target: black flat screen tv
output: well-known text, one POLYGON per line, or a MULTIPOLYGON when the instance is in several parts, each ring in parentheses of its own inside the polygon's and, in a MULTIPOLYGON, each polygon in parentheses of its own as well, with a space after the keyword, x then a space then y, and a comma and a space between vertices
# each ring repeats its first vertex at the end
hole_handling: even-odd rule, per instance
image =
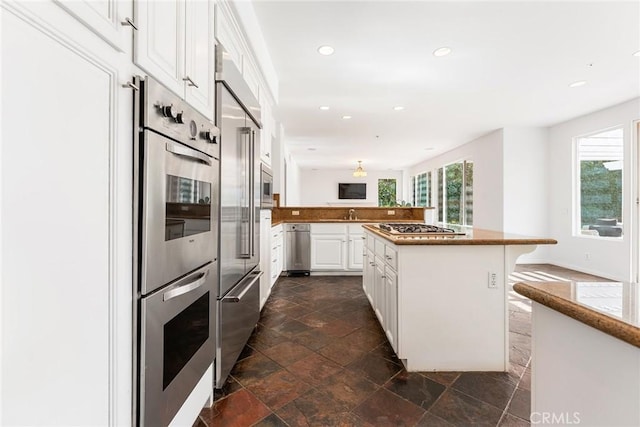
POLYGON ((366 183, 339 183, 339 199, 366 199, 366 183))

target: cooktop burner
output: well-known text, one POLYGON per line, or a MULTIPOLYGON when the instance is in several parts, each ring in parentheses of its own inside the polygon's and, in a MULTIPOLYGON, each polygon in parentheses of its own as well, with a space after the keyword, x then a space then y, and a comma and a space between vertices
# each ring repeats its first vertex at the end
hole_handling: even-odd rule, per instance
POLYGON ((432 225, 416 223, 383 223, 379 224, 379 228, 392 234, 429 234, 452 235, 464 235, 465 233, 456 231, 452 229, 440 227, 432 225))

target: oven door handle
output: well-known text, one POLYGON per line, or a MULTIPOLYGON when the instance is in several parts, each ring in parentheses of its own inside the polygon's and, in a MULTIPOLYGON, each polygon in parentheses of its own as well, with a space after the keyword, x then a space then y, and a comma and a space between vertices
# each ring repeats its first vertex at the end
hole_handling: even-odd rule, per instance
POLYGON ((197 279, 194 280, 183 285, 168 291, 163 294, 163 301, 167 301, 171 299, 179 296, 189 292, 200 287, 207 281, 208 271, 199 274, 197 279))
POLYGON ((228 295, 221 299, 222 302, 232 302, 230 303, 240 302, 246 293, 250 290, 254 283, 260 279, 264 272, 260 271, 261 272, 254 273, 255 275, 245 287, 238 295, 228 295))
POLYGON ((166 150, 174 154, 190 158, 191 159, 201 161, 207 165, 211 165, 212 163, 211 159, 206 155, 197 151, 175 144, 167 142, 166 145, 166 150))

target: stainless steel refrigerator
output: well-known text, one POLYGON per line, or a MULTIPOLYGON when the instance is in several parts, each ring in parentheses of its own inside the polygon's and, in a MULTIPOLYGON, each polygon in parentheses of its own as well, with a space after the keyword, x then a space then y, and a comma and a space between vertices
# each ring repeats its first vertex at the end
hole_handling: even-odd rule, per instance
POLYGON ((259 279, 262 274, 259 269, 260 241, 260 163, 259 158, 260 124, 260 105, 222 45, 216 46, 216 124, 221 130, 220 172, 221 176, 219 273, 218 324, 215 387, 221 388, 258 321, 260 310, 259 279))

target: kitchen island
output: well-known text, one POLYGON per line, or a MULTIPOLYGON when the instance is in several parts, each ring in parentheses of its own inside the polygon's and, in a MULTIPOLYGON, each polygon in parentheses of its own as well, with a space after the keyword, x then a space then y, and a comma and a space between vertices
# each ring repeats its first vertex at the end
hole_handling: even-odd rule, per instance
POLYGON ((576 424, 591 426, 640 426, 640 286, 636 283, 606 282, 555 282, 551 283, 518 283, 513 286, 515 291, 533 300, 532 321, 532 422, 541 425, 576 424))
POLYGON ((473 228, 455 228, 464 235, 397 235, 382 230, 378 224, 363 225, 365 232, 365 262, 363 288, 392 346, 409 371, 507 371, 509 367, 508 326, 508 277, 520 255, 531 252, 540 244, 556 244, 555 240, 514 235, 473 228))

